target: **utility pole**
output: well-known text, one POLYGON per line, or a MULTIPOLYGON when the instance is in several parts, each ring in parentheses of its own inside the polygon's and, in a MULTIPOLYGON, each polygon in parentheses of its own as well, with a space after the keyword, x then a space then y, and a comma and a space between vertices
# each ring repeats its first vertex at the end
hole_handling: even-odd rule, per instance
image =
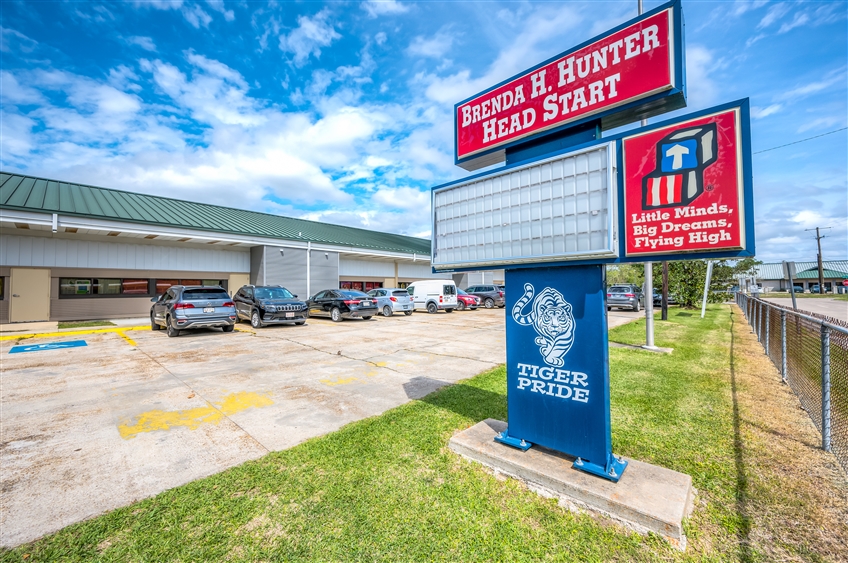
MULTIPOLYGON (((816 237, 818 249, 817 259, 818 263, 819 290, 819 294, 825 294, 823 275, 823 261, 821 247, 821 239, 826 237, 820 234, 820 227, 815 228, 816 233, 816 237)), ((832 227, 825 227, 822 229, 829 229, 832 227)), ((806 231, 811 231, 814 229, 806 229, 806 231)))

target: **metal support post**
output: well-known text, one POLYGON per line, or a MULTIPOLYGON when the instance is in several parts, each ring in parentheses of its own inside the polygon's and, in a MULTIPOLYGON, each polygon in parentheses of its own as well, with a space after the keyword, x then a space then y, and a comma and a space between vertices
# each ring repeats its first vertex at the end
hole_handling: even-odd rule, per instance
POLYGON ((657 349, 654 343, 654 325, 653 300, 652 263, 646 261, 645 266, 645 290, 644 288, 645 302, 646 332, 646 343, 644 348, 651 350, 657 349))
POLYGON ((787 383, 787 357, 786 334, 786 312, 781 309, 781 373, 783 382, 787 383))
POLYGON ((770 319, 770 307, 766 304, 765 321, 765 334, 764 349, 767 356, 769 353, 769 347, 770 325, 769 321, 770 319))
POLYGON ((761 330, 762 304, 759 302, 755 302, 757 310, 756 317, 756 321, 755 330, 757 337, 758 342, 761 342, 761 330))
POLYGON ((701 314, 701 318, 704 318, 708 297, 713 265, 712 261, 707 261, 707 267, 703 297, 701 314))
POLYGON ((821 358, 822 368, 822 448, 826 451, 831 452, 831 389, 830 366, 830 327, 822 324, 821 333, 821 338, 822 354, 821 358))

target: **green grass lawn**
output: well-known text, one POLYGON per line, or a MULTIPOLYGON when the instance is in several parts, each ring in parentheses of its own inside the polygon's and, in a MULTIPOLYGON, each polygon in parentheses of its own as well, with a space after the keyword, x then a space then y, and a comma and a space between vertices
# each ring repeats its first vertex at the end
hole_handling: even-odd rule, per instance
POLYGON ((58 329, 81 328, 91 327, 108 326, 116 326, 115 324, 109 321, 105 320, 91 320, 87 321, 83 321, 61 322, 58 323, 58 329))
MULTIPOLYGON (((711 305, 703 321, 698 312, 671 309, 669 322, 656 322, 656 345, 675 348, 671 356, 619 348, 610 349, 613 439, 615 453, 691 474, 699 493, 696 511, 686 526, 691 548, 683 555, 655 536, 642 537, 606 520, 572 512, 532 492, 514 480, 500 478, 447 450, 449 436, 486 418, 506 419, 505 372, 502 367, 285 451, 278 452, 65 529, 53 535, 0 556, 3 561, 459 561, 769 561, 780 555, 793 560, 828 561, 818 553, 819 531, 783 523, 808 517, 795 506, 797 494, 783 495, 781 479, 752 481, 757 461, 744 456, 747 437, 739 428, 740 410, 734 398, 746 390, 740 371, 748 360, 731 361, 731 308, 727 305, 711 305)), ((636 344, 644 340, 644 321, 613 329, 611 339, 636 344)), ((809 487, 822 488, 822 481, 811 482, 803 466, 787 463, 809 487)))

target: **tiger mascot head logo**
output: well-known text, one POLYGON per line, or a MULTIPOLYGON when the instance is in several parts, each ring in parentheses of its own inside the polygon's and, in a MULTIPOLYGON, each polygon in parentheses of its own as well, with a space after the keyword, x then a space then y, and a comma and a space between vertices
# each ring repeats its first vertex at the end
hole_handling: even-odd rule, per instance
POLYGON ((533 285, 528 283, 524 285, 525 293, 516 303, 512 310, 512 317, 520 325, 532 325, 539 336, 535 340, 546 363, 556 367, 561 367, 564 363, 563 358, 573 345, 575 325, 571 306, 558 291, 550 287, 546 288, 533 299, 534 291, 533 285), (531 313, 522 314, 522 310, 532 301, 531 313))

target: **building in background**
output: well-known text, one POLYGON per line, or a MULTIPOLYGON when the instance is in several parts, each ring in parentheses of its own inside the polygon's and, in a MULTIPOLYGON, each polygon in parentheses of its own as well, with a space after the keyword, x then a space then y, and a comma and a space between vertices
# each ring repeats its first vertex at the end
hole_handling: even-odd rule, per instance
POLYGON ((245 284, 280 284, 304 298, 322 289, 347 287, 365 290, 377 287, 400 287, 419 279, 452 277, 448 274, 433 274, 430 266, 430 240, 199 203, 8 173, 0 173, 0 323, 51 320, 76 320, 147 316, 151 299, 173 284, 219 284, 232 293, 245 284))
MULTIPOLYGON (((784 272, 782 263, 766 263, 756 266, 756 274, 757 283, 761 285, 764 292, 775 291, 789 291, 789 281, 784 272)), ((834 292, 843 287, 843 281, 848 279, 848 260, 838 260, 834 261, 823 261, 823 273, 825 292, 834 292)), ((817 261, 795 262, 796 272, 793 282, 796 287, 801 286, 805 292, 809 292, 811 287, 819 283, 818 266, 817 261)))

